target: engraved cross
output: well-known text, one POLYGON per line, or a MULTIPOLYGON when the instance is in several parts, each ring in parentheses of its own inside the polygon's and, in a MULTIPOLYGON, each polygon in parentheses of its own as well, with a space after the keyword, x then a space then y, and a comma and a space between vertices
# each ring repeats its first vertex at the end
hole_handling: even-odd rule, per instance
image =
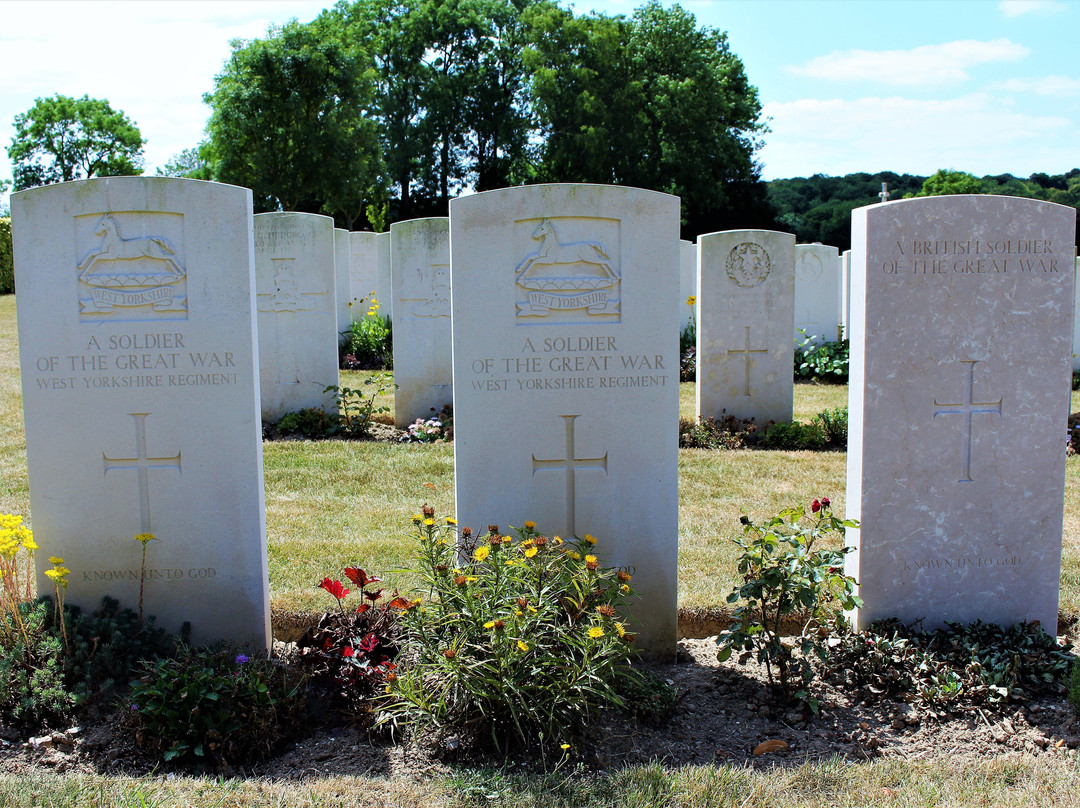
POLYGON ((957 481, 964 482, 973 481, 971 474, 971 457, 973 434, 973 415, 978 414, 997 414, 1002 418, 1002 398, 991 402, 974 402, 974 369, 979 360, 961 360, 962 364, 967 365, 967 376, 963 401, 955 404, 939 403, 934 397, 934 420, 939 415, 959 414, 964 416, 963 429, 964 433, 961 448, 961 466, 963 476, 957 481))
POLYGON ((751 353, 768 353, 768 349, 750 349, 750 326, 745 326, 745 349, 728 349, 727 354, 745 354, 745 381, 744 396, 751 397, 750 386, 750 381, 751 353))
POLYGON ((575 450, 575 420, 580 415, 561 415, 565 425, 565 457, 558 459, 538 459, 532 454, 533 477, 538 469, 564 468, 566 472, 566 494, 567 514, 566 519, 567 531, 571 537, 577 537, 575 522, 575 473, 577 469, 601 469, 607 474, 607 452, 600 458, 577 458, 575 450))
POLYGON ((113 469, 137 470, 138 475, 141 533, 152 533, 150 509, 149 482, 148 472, 152 468, 174 468, 181 471, 181 455, 179 451, 174 457, 149 457, 147 452, 145 419, 151 413, 129 413, 135 420, 135 431, 136 445, 135 458, 110 458, 103 453, 104 474, 113 469))

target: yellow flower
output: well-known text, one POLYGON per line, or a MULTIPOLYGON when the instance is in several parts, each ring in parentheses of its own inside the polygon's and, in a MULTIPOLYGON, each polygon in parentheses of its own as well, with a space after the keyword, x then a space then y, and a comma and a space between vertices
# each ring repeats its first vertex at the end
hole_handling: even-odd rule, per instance
POLYGON ((490 629, 495 627, 495 621, 490 621, 484 624, 484 628, 490 629))
POLYGON ((526 549, 524 554, 527 558, 531 558, 537 555, 539 551, 537 547, 531 547, 526 549))
POLYGON ((49 562, 55 566, 63 564, 64 560, 62 557, 54 556, 50 556, 49 562))
POLYGON ((524 528, 527 530, 534 530, 536 526, 534 521, 524 521, 524 528))
POLYGON ((573 551, 568 551, 568 556, 574 560, 580 560, 581 556, 579 552, 573 551))
POLYGON ((624 594, 628 594, 630 590, 630 589, 628 584, 624 584, 620 587, 620 591, 624 594))
POLYGON ((585 534, 584 540, 591 545, 595 545, 597 542, 596 538, 590 534, 585 534))
POLYGON ((598 563, 596 555, 586 555, 585 558, 586 564, 591 563, 593 564, 598 563))
POLYGON ((626 633, 624 626, 621 622, 616 622, 615 625, 616 629, 620 638, 624 637, 626 633))
POLYGON ((473 555, 474 559, 479 562, 486 560, 490 552, 490 546, 486 545, 482 545, 477 547, 473 555))
POLYGON ((598 626, 592 626, 588 632, 588 636, 593 639, 597 639, 604 636, 604 629, 598 626))
POLYGON ((688 297, 686 304, 691 306, 696 304, 696 296, 692 295, 688 297))
POLYGON ((426 518, 428 519, 424 519, 423 524, 426 526, 433 526, 434 524, 434 519, 430 518, 426 518))
POLYGON ((135 540, 141 542, 144 546, 151 541, 156 540, 156 536, 151 533, 141 533, 135 535, 135 540))
POLYGON ((529 645, 522 640, 518 640, 517 643, 518 648, 523 652, 529 651, 529 645))
POLYGON ((560 745, 560 749, 564 750, 564 751, 570 748, 570 744, 566 743, 564 743, 560 745))
POLYGON ((423 516, 419 514, 415 514, 411 517, 414 524, 420 524, 423 520, 423 516))
POLYGON ((23 548, 29 551, 39 549, 39 547, 34 540, 33 537, 32 531, 28 530, 24 530, 24 537, 21 543, 23 548))
POLYGON ((449 525, 457 525, 457 520, 453 518, 449 517, 446 518, 446 523, 449 525))
POLYGON ((524 613, 520 610, 516 610, 515 615, 516 613, 516 616, 520 617, 524 616, 524 613))

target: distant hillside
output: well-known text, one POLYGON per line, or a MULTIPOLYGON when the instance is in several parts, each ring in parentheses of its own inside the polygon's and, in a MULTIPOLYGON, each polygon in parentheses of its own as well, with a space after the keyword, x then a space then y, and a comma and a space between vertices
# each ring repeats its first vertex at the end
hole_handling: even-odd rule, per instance
MULTIPOLYGON (((835 178, 818 174, 807 178, 793 178, 767 182, 768 199, 775 210, 778 229, 794 233, 799 243, 820 242, 838 247, 842 251, 850 248, 850 213, 854 208, 878 202, 882 182, 887 182, 891 199, 900 199, 906 194, 918 194, 927 177, 889 172, 857 173, 835 178)), ((1080 168, 1075 168, 1065 174, 1051 175, 1037 172, 1025 180, 1008 174, 990 175, 981 178, 982 192, 1047 200, 1080 209, 1080 168)))

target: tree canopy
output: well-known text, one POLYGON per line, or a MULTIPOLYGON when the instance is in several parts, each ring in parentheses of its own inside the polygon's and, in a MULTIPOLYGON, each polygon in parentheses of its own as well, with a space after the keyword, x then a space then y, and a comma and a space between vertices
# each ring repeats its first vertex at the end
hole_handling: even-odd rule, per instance
POLYGON ((15 135, 6 151, 13 164, 14 187, 17 191, 41 185, 104 176, 141 174, 144 141, 138 128, 123 112, 113 109, 106 100, 84 97, 77 99, 58 94, 51 98, 38 98, 32 108, 14 118, 15 135))
POLYGON ((704 229, 765 224, 771 220, 754 155, 763 132, 758 96, 723 33, 697 26, 693 14, 650 1, 631 16, 577 15, 550 0, 342 0, 311 23, 274 28, 266 38, 234 45, 233 55, 205 100, 212 106, 207 154, 213 178, 252 187, 260 210, 283 208, 329 213, 351 226, 363 210, 388 204, 391 220, 446 214, 449 200, 466 189, 484 190, 529 182, 599 182, 640 186, 682 196, 684 228, 692 235, 704 229))

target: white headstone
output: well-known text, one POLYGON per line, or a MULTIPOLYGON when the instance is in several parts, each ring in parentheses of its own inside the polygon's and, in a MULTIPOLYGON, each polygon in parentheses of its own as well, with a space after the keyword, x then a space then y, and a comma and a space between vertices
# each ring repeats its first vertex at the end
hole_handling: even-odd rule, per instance
POLYGON ((841 262, 840 292, 841 300, 841 321, 840 325, 841 339, 850 339, 850 293, 852 250, 847 250, 842 253, 841 262))
POLYGON ((816 243, 796 245, 794 264, 795 327, 794 338, 798 344, 809 338, 816 344, 835 341, 838 337, 840 306, 840 271, 839 254, 837 248, 816 243))
POLYGON ((391 257, 393 305, 393 346, 395 394, 395 421, 398 428, 404 428, 419 418, 428 418, 453 400, 451 359, 449 221, 446 216, 397 222, 391 225, 391 257))
POLYGON ((857 549, 849 558, 849 571, 858 580, 865 606, 856 613, 859 627, 879 618, 924 619, 926 628, 978 620, 1006 625, 1037 620, 1053 635, 1057 625, 1072 332, 1074 208, 1029 199, 978 195, 910 199, 855 209, 852 221, 853 255, 866 257, 852 271, 852 348, 849 396, 848 515, 863 522, 848 538, 857 549))
POLYGON ((258 214, 254 216, 256 280, 262 411, 264 420, 275 422, 287 413, 314 407, 324 407, 330 412, 336 407, 333 394, 324 392, 326 387, 339 384, 334 231, 332 218, 315 214, 292 212, 258 214))
POLYGON ((1080 284, 1075 283, 1077 276, 1080 275, 1080 256, 1074 259, 1074 286, 1075 290, 1074 305, 1073 348, 1073 373, 1080 372, 1080 284))
POLYGON ((631 607, 644 647, 661 655, 673 654, 676 639, 678 343, 674 330, 657 325, 674 322, 681 305, 678 274, 679 199, 665 194, 624 187, 567 184, 524 186, 451 200, 454 328, 456 509, 460 524, 479 528, 494 522, 506 528, 531 520, 550 535, 595 535, 602 564, 627 567, 643 599, 631 607))
MULTIPOLYGON (((377 246, 378 234, 371 232, 351 232, 350 237, 350 304, 352 321, 361 321, 374 301, 378 301, 380 308, 388 305, 388 301, 378 300, 377 291, 378 250, 377 246)), ((379 311, 380 314, 385 316, 386 311, 379 311)))
POLYGON ((93 610, 107 594, 134 609, 138 608, 142 549, 135 534, 152 533, 158 538, 146 546, 144 610, 172 633, 190 620, 195 643, 224 639, 265 649, 270 641, 269 604, 253 296, 252 197, 248 189, 183 179, 116 177, 46 186, 12 195, 12 209, 19 335, 32 518, 37 543, 38 591, 51 594, 53 585, 43 574, 50 556, 60 556, 71 571, 67 602, 93 610))
POLYGON ((337 306, 337 323, 338 341, 340 345, 343 333, 349 330, 353 319, 354 307, 350 305, 352 301, 351 282, 351 244, 350 233, 347 229, 334 228, 334 240, 335 293, 337 306))
POLYGON ((696 296, 697 285, 697 248, 694 243, 686 240, 680 240, 679 245, 680 267, 680 293, 681 301, 679 327, 681 332, 689 324, 695 322, 696 305, 687 302, 696 296))
POLYGON ((791 421, 793 409, 794 315, 793 269, 795 236, 773 231, 749 230, 713 233, 698 237, 699 256, 696 401, 698 417, 721 418, 724 412, 742 418, 754 418, 760 424, 791 421))
POLYGON ((377 234, 376 243, 376 296, 380 304, 380 313, 385 317, 393 318, 393 309, 394 297, 392 289, 391 252, 391 240, 390 231, 377 234))

